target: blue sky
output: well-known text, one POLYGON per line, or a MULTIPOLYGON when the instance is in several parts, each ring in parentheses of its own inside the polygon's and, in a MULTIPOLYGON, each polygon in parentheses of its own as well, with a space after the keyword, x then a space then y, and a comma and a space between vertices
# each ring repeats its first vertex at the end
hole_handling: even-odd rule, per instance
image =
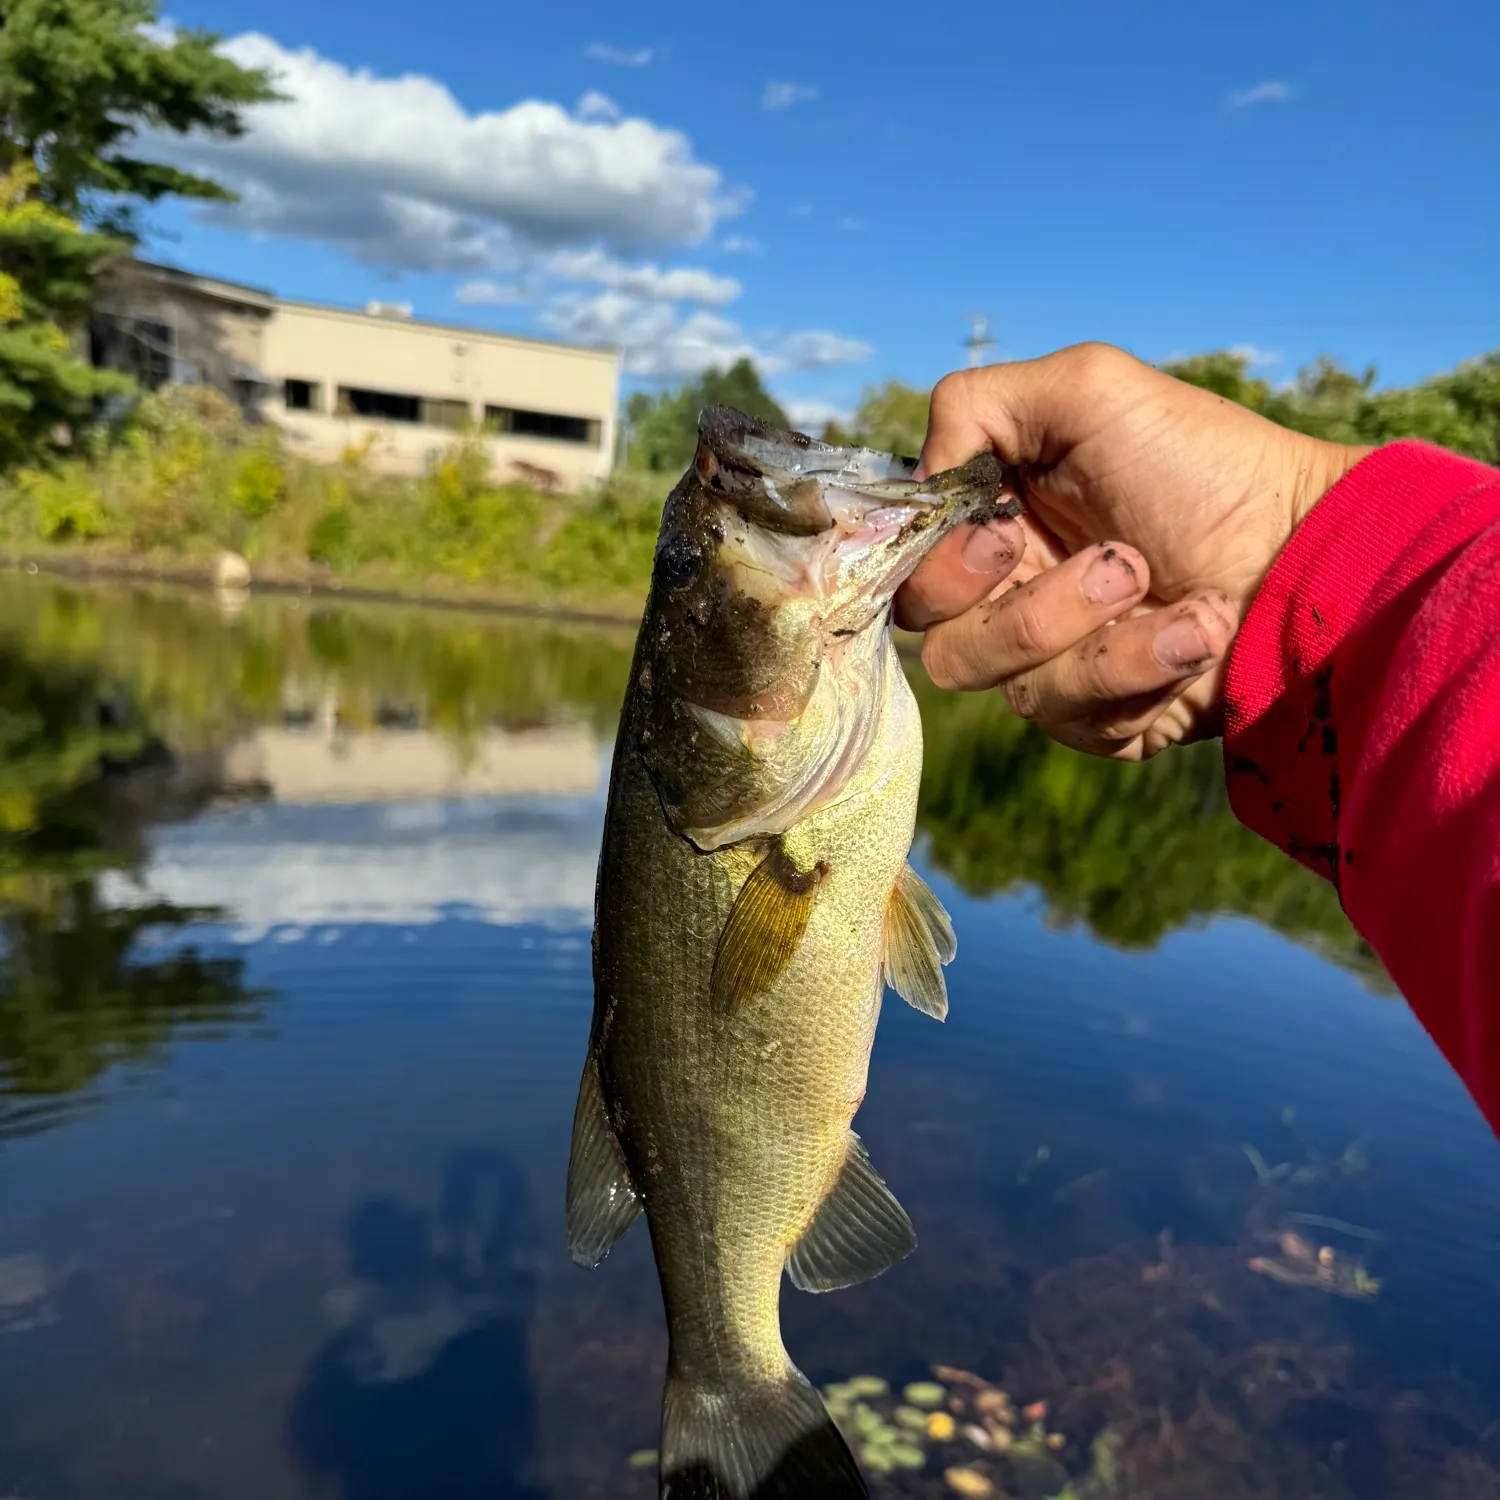
POLYGON ((222 30, 239 56, 276 65, 296 102, 257 113, 249 139, 232 149, 189 147, 192 158, 244 189, 242 206, 226 212, 157 209, 152 254, 301 297, 359 305, 372 298, 409 302, 419 316, 623 343, 635 382, 677 381, 708 362, 751 351, 769 368, 772 387, 807 417, 853 407, 863 387, 891 375, 925 385, 961 362, 969 315, 988 314, 1000 357, 1027 357, 1084 337, 1114 340, 1151 359, 1227 345, 1252 347, 1276 380, 1322 351, 1400 383, 1500 344, 1500 110, 1496 110, 1500 9, 1491 0, 1130 6, 1099 1, 906 7, 888 16, 865 5, 688 6, 290 3, 286 0, 193 0, 170 7, 172 21, 222 30))

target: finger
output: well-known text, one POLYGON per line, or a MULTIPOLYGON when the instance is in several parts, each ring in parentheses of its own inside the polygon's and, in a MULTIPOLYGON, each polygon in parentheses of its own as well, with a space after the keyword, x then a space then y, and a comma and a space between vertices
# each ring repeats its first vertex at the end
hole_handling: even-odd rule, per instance
POLYGON ((1016 714, 1049 726, 1081 721, 1087 734, 1102 744, 1120 743, 1137 737, 1183 690, 1183 685, 1224 660, 1238 624, 1233 606, 1226 596, 1217 593, 1199 596, 1102 627, 1070 649, 1032 669, 1013 676, 1002 685, 1016 714))
POLYGON ((930 676, 939 686, 969 690, 987 689, 1064 653, 1110 620, 1124 614, 1143 598, 1149 585, 1149 571, 1144 558, 1134 548, 1115 544, 1089 547, 1028 581, 1002 585, 998 593, 955 619, 940 623, 929 629, 923 645, 923 661, 930 676))
POLYGON ((933 391, 920 472, 933 473, 962 464, 977 453, 992 448, 1008 463, 1022 467, 1054 464, 1099 425, 1101 405, 1125 399, 1147 368, 1124 351, 1099 344, 1082 344, 1036 359, 956 372, 942 379, 933 391))
POLYGON ((1019 519, 999 518, 980 525, 961 525, 938 544, 897 594, 896 621, 903 629, 922 630, 939 621, 957 616, 976 604, 1013 571, 1025 551, 1026 537, 1019 519))
POLYGON ((982 590, 975 587, 963 563, 962 552, 967 545, 964 529, 943 539, 896 594, 896 621, 904 629, 923 630, 942 620, 956 617, 992 593, 998 584, 1007 580, 1025 581, 1063 561, 1069 554, 1052 534, 1032 516, 1023 515, 1010 524, 1019 527, 1023 551, 1007 570, 997 571, 982 590))

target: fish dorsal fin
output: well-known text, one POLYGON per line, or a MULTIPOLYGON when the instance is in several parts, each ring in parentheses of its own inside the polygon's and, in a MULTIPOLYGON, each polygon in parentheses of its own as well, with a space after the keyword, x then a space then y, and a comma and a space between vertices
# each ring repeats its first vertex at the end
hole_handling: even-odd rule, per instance
POLYGON ((915 1009, 941 1020, 947 1016, 948 1004, 942 967, 956 955, 956 941, 949 916, 923 879, 907 864, 897 878, 887 907, 885 964, 886 982, 915 1009))
POLYGON ((872 1166, 859 1138, 850 1130, 846 1160, 832 1188, 820 1206, 813 1221, 787 1258, 786 1270, 794 1285, 803 1291, 820 1292, 845 1288, 876 1276, 912 1252, 916 1245, 915 1231, 905 1211, 872 1166))
POLYGON ((574 1262, 591 1269, 598 1265, 639 1214, 642 1206, 608 1117, 595 1056, 591 1051, 585 1064, 576 1107, 566 1191, 566 1227, 570 1252, 574 1262))
POLYGON ((721 1009, 732 1010, 768 988, 788 965, 807 927, 817 890, 828 873, 828 864, 820 862, 808 871, 801 871, 779 843, 754 870, 740 891, 719 940, 711 984, 713 1000, 721 1009))

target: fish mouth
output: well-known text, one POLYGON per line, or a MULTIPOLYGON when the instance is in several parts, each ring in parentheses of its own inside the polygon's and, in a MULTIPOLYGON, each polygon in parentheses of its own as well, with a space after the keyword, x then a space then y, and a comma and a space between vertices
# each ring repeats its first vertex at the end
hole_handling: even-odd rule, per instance
POLYGON ((980 454, 963 466, 915 480, 917 460, 863 447, 840 447, 771 426, 732 408, 710 407, 701 415, 695 469, 699 482, 764 531, 802 542, 804 578, 812 590, 826 597, 851 590, 868 600, 887 601, 943 535, 964 520, 977 525, 998 517, 1020 515, 1021 505, 1009 472, 993 453, 980 454))

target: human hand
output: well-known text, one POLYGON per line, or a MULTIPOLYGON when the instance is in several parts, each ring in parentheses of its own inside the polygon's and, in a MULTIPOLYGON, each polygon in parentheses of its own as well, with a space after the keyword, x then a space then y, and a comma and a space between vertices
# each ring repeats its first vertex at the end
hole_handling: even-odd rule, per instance
POLYGON ((1016 471, 1025 508, 1022 518, 960 528, 936 547, 897 596, 897 623, 926 633, 922 660, 937 685, 969 690, 1001 686, 1014 709, 1072 748, 1121 759, 1144 759, 1166 746, 1217 732, 1224 663, 1238 624, 1274 559, 1315 502, 1368 451, 1319 441, 1278 426, 1228 400, 1179 381, 1110 346, 1089 343, 1038 359, 951 374, 935 388, 920 472, 938 472, 991 448, 1016 471))

